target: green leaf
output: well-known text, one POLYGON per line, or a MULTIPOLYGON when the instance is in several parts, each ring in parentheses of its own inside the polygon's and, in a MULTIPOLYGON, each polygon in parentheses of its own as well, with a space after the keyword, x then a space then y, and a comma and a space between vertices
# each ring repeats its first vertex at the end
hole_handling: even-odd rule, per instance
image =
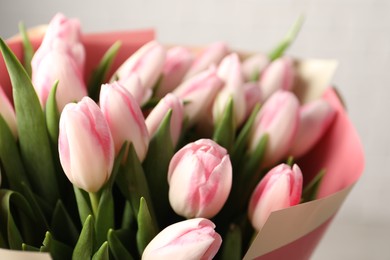
POLYGON ((251 130, 253 125, 255 121, 255 119, 260 109, 260 104, 257 104, 252 111, 252 112, 250 116, 242 128, 233 147, 232 153, 231 154, 232 164, 234 165, 238 165, 238 164, 244 156, 247 148, 247 145, 251 130))
MULTIPOLYGON (((127 159, 122 168, 119 172, 116 179, 116 183, 124 197, 131 203, 134 213, 138 215, 139 204, 140 198, 145 197, 150 202, 150 194, 147 181, 141 164, 136 153, 132 144, 129 144, 127 159)), ((154 211, 152 214, 154 215, 154 211)))
POLYGON ((86 220, 88 216, 93 214, 92 211, 91 206, 89 201, 89 197, 88 193, 81 189, 80 189, 75 186, 73 186, 76 199, 77 203, 78 210, 80 218, 81 224, 83 224, 86 220))
POLYGON ((76 243, 79 236, 79 233, 69 214, 67 210, 64 206, 61 200, 59 200, 56 205, 51 222, 52 232, 55 238, 69 245, 74 246, 76 243))
POLYGON ((58 110, 56 98, 56 93, 59 81, 57 80, 54 84, 51 90, 47 99, 45 113, 48 132, 51 139, 52 143, 57 144, 58 140, 59 132, 59 126, 60 114, 58 110))
POLYGON ((16 142, 7 124, 0 114, 0 155, 1 163, 4 168, 3 174, 5 173, 11 189, 19 192, 23 191, 22 183, 25 183, 25 185, 30 186, 20 156, 16 142))
POLYGON ((92 260, 109 260, 109 252, 108 241, 104 242, 97 252, 93 255, 92 260))
POLYGON ((221 252, 221 259, 224 260, 238 260, 242 259, 241 255, 242 245, 242 236, 240 227, 232 224, 229 228, 228 232, 227 233, 224 237, 221 252))
POLYGON ((23 48, 24 58, 24 62, 23 60, 24 67, 30 78, 32 74, 31 61, 34 55, 34 50, 30 40, 27 33, 25 26, 23 22, 20 22, 19 25, 19 30, 22 38, 23 48))
POLYGON ((114 228, 114 201, 113 196, 111 190, 111 188, 104 187, 99 202, 98 211, 97 211, 95 227, 97 244, 99 245, 104 242, 107 238, 107 233, 109 229, 114 228))
POLYGON ((224 147, 225 147, 230 153, 233 146, 235 135, 234 108, 233 100, 234 99, 230 98, 226 106, 223 114, 221 118, 217 121, 216 126, 214 131, 213 140, 219 144, 220 145, 224 147))
POLYGON ((283 40, 270 52, 268 56, 271 61, 275 60, 283 55, 284 53, 290 46, 293 42, 297 36, 302 26, 304 20, 304 16, 302 14, 295 22, 283 40))
POLYGON ((30 79, 28 75, 20 63, 12 52, 2 39, 0 39, 0 48, 8 70, 13 88, 13 94, 18 127, 21 155, 22 153, 22 159, 28 171, 30 181, 34 189, 38 195, 47 199, 53 206, 59 197, 59 189, 56 178, 51 151, 50 144, 45 121, 41 106, 30 79))
POLYGON ((6 234, 7 238, 8 248, 18 250, 22 250, 22 244, 24 241, 23 237, 31 242, 33 240, 32 236, 36 236, 40 234, 34 233, 34 227, 36 223, 36 217, 33 211, 25 198, 20 194, 13 191, 7 190, 0 190, 0 201, 1 205, 0 212, 0 219, 1 223, 0 227, 1 233, 6 234), (17 210, 18 214, 18 223, 13 215, 14 211, 10 208, 17 210))
POLYGON ((146 247, 153 238, 157 235, 158 231, 156 224, 151 216, 145 199, 142 197, 140 200, 140 206, 137 218, 138 228, 136 239, 137 241, 137 246, 139 254, 142 255, 143 252, 146 247))
POLYGON ((49 252, 51 255, 53 259, 60 260, 62 259, 65 260, 71 259, 73 249, 67 245, 59 241, 55 240, 52 236, 50 232, 46 232, 45 238, 40 249, 40 252, 49 252))
POLYGON ((92 255, 94 246, 94 220, 92 215, 88 215, 88 216, 85 221, 79 237, 75 247, 74 248, 73 252, 72 257, 73 260, 84 259, 90 259, 92 255))
POLYGON ((160 226, 165 226, 170 208, 168 194, 169 186, 168 188, 167 174, 170 161, 174 154, 174 149, 171 138, 170 123, 172 115, 172 110, 169 110, 163 119, 157 131, 150 141, 148 151, 145 159, 143 163, 143 166, 148 184, 151 191, 151 197, 152 201, 148 200, 150 207, 152 204, 158 221, 159 221, 160 226))
POLYGON ((119 260, 124 259, 126 259, 130 260, 134 259, 133 257, 122 243, 115 233, 115 231, 111 229, 110 229, 108 233, 108 242, 110 250, 115 259, 119 260))
POLYGON ((98 66, 94 69, 91 75, 91 77, 88 83, 89 96, 96 101, 97 101, 101 85, 106 82, 104 82, 110 69, 113 62, 121 46, 121 42, 117 41, 108 49, 100 61, 98 66))
MULTIPOLYGON (((260 166, 265 154, 269 135, 265 133, 258 143, 254 151, 248 155, 246 162, 244 163, 243 170, 245 174, 249 175, 254 172, 257 172, 260 166)), ((243 183, 239 183, 244 186, 246 185, 243 183)))
POLYGON ((123 229, 130 229, 136 221, 136 217, 134 213, 131 205, 129 201, 127 200, 125 203, 122 220, 121 227, 123 229))
POLYGON ((317 175, 307 184, 302 193, 302 199, 301 203, 304 202, 306 202, 314 200, 317 198, 318 190, 322 180, 326 172, 326 170, 325 169, 321 169, 317 175))
POLYGON ((22 246, 22 250, 25 251, 39 252, 40 250, 40 249, 34 246, 33 246, 23 243, 22 246))

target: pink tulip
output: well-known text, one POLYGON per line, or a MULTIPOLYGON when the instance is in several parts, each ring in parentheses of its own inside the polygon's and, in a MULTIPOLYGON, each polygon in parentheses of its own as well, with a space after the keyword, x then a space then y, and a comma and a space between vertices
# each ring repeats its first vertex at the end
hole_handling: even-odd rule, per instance
POLYGON ((217 66, 222 60, 229 52, 229 49, 226 43, 221 42, 217 42, 210 45, 204 50, 200 53, 198 57, 197 57, 187 73, 184 79, 188 79, 201 72, 207 69, 212 65, 217 66))
POLYGON ((234 100, 233 101, 234 118, 237 127, 241 125, 245 117, 246 106, 245 101, 245 94, 243 90, 243 78, 240 60, 236 53, 232 53, 224 58, 220 64, 217 73, 220 78, 224 81, 224 85, 223 89, 219 92, 214 103, 213 110, 213 117, 215 122, 217 122, 223 114, 230 99, 234 100))
POLYGON ((303 155, 309 151, 321 138, 329 127, 333 120, 336 114, 334 109, 325 99, 320 99, 309 103, 305 105, 300 108, 300 121, 296 136, 292 146, 290 150, 290 154, 295 157, 299 157, 303 155))
POLYGON ((88 97, 84 97, 78 104, 72 103, 67 104, 62 112, 60 120, 59 145, 59 150, 60 160, 64 171, 69 180, 76 186, 89 192, 97 192, 109 178, 113 167, 114 155, 114 143, 107 123, 100 109, 95 102, 88 97))
POLYGON ((162 80, 157 90, 156 96, 161 97, 174 90, 182 81, 184 77, 191 65, 194 59, 194 55, 187 49, 183 47, 177 46, 179 47, 174 47, 168 50, 166 60, 163 68, 162 75, 162 80))
POLYGON ((57 14, 52 20, 49 25, 46 33, 41 45, 35 54, 31 62, 32 68, 32 81, 42 105, 45 106, 47 98, 56 80, 60 80, 57 90, 56 97, 58 108, 61 112, 66 103, 78 101, 87 94, 86 86, 83 80, 84 67, 85 61, 85 49, 81 42, 81 34, 79 21, 75 19, 68 19, 61 14, 57 14))
POLYGON ((0 114, 3 118, 7 124, 15 139, 17 139, 18 134, 16 117, 14 109, 12 105, 1 86, 0 87, 0 114))
POLYGON ((249 218, 254 228, 258 231, 260 231, 266 222, 271 212, 297 205, 300 201, 302 190, 302 174, 300 168, 295 164, 292 168, 288 165, 284 164, 280 164, 269 171, 256 187, 250 199, 248 211, 249 218))
POLYGON ((254 150, 263 136, 268 133, 268 141, 263 162, 263 167, 268 167, 273 165, 286 156, 295 138, 299 121, 299 101, 292 92, 279 90, 268 99, 258 114, 251 131, 250 144, 250 150, 254 150))
POLYGON ((120 67, 114 75, 118 77, 118 81, 122 83, 123 78, 126 78, 130 74, 135 72, 139 75, 141 82, 142 86, 146 89, 150 89, 154 86, 158 79, 161 74, 164 64, 166 56, 166 50, 162 45, 155 41, 151 41, 142 47, 125 61, 120 67))
POLYGON ((218 233, 214 231, 215 226, 214 223, 207 219, 201 218, 192 219, 178 222, 167 227, 163 230, 148 244, 143 253, 142 260, 152 260, 175 259, 202 260, 210 260, 216 255, 222 243, 222 239, 218 233))
POLYGON ((253 80, 254 75, 260 75, 268 65, 269 65, 270 61, 267 55, 263 53, 258 53, 258 54, 251 56, 243 61, 242 68, 243 74, 246 81, 253 80))
POLYGON ((186 103, 184 107, 185 113, 189 120, 189 124, 191 125, 203 119, 208 115, 211 117, 211 107, 217 94, 219 90, 222 86, 222 81, 217 75, 216 67, 212 67, 207 70, 182 83, 173 93, 183 100, 186 103))
POLYGON ((288 57, 282 57, 272 62, 265 70, 261 75, 259 82, 260 87, 262 91, 264 100, 268 98, 275 92, 278 90, 291 90, 293 86, 295 75, 293 60, 288 57))
POLYGON ((185 146, 174 155, 170 163, 168 172, 169 192, 169 201, 174 211, 178 214, 187 218, 202 217, 210 218, 214 216, 220 211, 227 199, 231 189, 232 183, 232 168, 230 160, 226 150, 213 141, 208 139, 201 139, 193 143, 190 143, 185 146))
POLYGON ((139 105, 140 106, 147 102, 150 98, 152 95, 152 90, 143 87, 139 77, 137 73, 133 72, 123 77, 118 83, 128 90, 130 93, 135 99, 139 105))
POLYGON ((248 118, 256 105, 257 104, 261 103, 262 97, 261 91, 257 83, 255 82, 249 82, 244 84, 243 89, 243 90, 245 94, 245 99, 246 107, 245 118, 248 118))
POLYGON ((164 118, 169 110, 172 110, 172 114, 170 124, 171 137, 173 146, 176 147, 178 141, 180 136, 183 122, 184 114, 184 108, 181 99, 170 93, 160 100, 160 101, 157 105, 151 112, 148 116, 145 121, 149 134, 151 137, 155 134, 164 118))
POLYGON ((114 83, 102 85, 100 95, 100 107, 107 121, 112 134, 115 146, 115 153, 117 154, 120 150, 124 142, 127 141, 132 143, 139 159, 141 161, 145 158, 149 142, 149 137, 142 111, 134 97, 122 86, 117 82, 112 82, 114 83))

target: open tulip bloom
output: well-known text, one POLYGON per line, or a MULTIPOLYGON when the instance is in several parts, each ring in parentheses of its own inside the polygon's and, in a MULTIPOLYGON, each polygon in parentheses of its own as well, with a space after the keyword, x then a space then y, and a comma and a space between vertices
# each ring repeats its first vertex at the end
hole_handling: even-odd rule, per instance
MULTIPOLYGON (((198 52, 186 47, 176 46, 168 48, 154 40, 151 32, 144 31, 98 36, 83 35, 78 21, 58 13, 50 23, 43 38, 30 36, 21 28, 24 56, 17 47, 20 41, 0 41, 0 48, 6 68, 0 65, 0 119, 0 158, 1 166, 0 199, 0 259, 10 259, 12 253, 1 248, 44 253, 54 259, 250 259, 267 255, 274 259, 282 255, 298 259, 304 258, 300 251, 293 256, 288 246, 310 235, 321 236, 322 225, 333 216, 361 171, 362 164, 340 163, 339 158, 348 161, 349 157, 362 161, 359 142, 334 92, 328 91, 307 101, 308 94, 314 86, 296 84, 302 81, 299 61, 283 55, 297 32, 296 28, 269 54, 256 54, 250 57, 231 51, 226 43, 216 42, 198 52), (306 220, 305 231, 295 230, 286 236, 272 235, 274 241, 262 234, 273 232, 275 226, 306 220), (322 217, 314 217, 320 206, 310 212, 310 205, 334 193, 332 212, 322 212, 322 217), (283 221, 274 219, 279 214, 287 214, 283 221), (288 210, 300 210, 291 218, 288 210), (356 147, 352 156, 347 152, 356 147), (340 178, 345 171, 348 177, 340 178)), ((289 224, 290 230, 301 225, 289 224)))

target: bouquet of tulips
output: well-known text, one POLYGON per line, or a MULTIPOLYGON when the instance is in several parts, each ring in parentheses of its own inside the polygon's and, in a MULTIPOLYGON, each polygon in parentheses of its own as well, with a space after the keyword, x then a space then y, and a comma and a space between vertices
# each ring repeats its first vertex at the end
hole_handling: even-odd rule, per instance
POLYGON ((0 151, 1 169, 0 248, 47 253, 55 259, 242 259, 273 212, 316 199, 327 170, 321 168, 310 176, 300 167, 300 161, 316 147, 335 120, 338 109, 325 97, 303 103, 302 93, 297 95, 299 84, 296 60, 282 55, 295 37, 300 21, 276 49, 269 54, 242 55, 231 51, 225 43, 218 42, 200 50, 176 46, 168 48, 155 41, 145 42, 116 69, 113 62, 123 46, 116 41, 101 58, 90 52, 92 59, 102 59, 92 65, 93 70, 85 81, 87 57, 78 20, 57 14, 44 31, 44 37, 35 50, 25 28, 21 29, 24 59, 21 63, 2 39, 0 47, 12 86, 12 93, 0 89, 0 151))

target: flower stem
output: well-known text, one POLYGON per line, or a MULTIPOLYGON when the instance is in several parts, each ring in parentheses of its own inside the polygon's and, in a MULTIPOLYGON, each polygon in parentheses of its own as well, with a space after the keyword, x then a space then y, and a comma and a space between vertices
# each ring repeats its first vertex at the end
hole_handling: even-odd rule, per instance
POLYGON ((96 217, 97 216, 97 212, 99 203, 99 198, 98 194, 93 192, 89 192, 89 195, 92 208, 93 214, 96 217))

